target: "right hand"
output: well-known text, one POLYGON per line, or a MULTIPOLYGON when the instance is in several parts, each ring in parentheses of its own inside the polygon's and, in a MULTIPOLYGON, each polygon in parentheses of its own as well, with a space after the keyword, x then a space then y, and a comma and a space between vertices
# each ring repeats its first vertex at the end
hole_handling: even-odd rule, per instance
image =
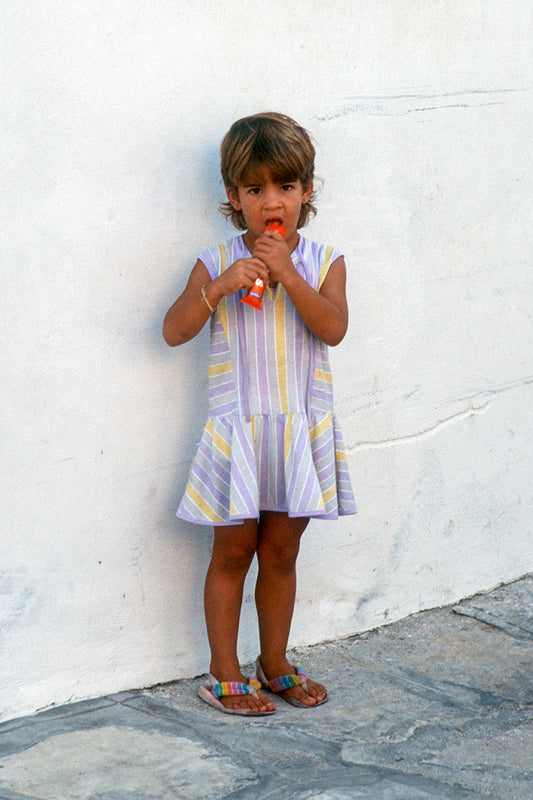
POLYGON ((253 258, 239 258, 219 276, 215 280, 218 289, 223 295, 229 296, 234 294, 241 289, 250 289, 258 276, 266 283, 268 283, 269 277, 268 269, 260 259, 251 257, 253 258))

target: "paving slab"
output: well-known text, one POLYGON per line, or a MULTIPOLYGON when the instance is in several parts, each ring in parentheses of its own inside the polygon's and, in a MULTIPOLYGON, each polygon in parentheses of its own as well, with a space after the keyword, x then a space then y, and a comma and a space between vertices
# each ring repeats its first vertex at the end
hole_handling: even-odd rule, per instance
POLYGON ((296 800, 522 800, 533 799, 533 578, 529 577, 448 608, 426 611, 397 623, 344 640, 292 651, 292 657, 327 684, 331 701, 317 709, 297 709, 279 700, 277 714, 264 718, 243 718, 220 714, 197 698, 198 678, 63 706, 0 725, 0 800, 296 800))

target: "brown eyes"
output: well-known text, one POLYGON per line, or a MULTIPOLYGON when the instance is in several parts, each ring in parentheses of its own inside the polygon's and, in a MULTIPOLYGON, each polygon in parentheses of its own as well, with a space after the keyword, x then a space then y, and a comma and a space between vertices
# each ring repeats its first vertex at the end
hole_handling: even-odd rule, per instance
MULTIPOLYGON (((262 191, 262 187, 249 187, 247 190, 248 194, 253 195, 257 195, 262 191)), ((295 188, 293 184, 284 184, 279 187, 282 192, 287 192, 295 188)))

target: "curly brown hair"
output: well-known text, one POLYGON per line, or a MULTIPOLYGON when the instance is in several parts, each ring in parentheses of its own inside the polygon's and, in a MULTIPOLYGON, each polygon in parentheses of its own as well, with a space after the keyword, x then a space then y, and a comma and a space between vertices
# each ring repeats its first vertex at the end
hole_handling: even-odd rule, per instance
MULTIPOLYGON (((308 132, 288 116, 274 112, 265 112, 243 118, 235 122, 224 137, 221 146, 221 172, 225 187, 237 191, 239 185, 256 180, 265 167, 274 181, 281 183, 299 180, 305 190, 313 181, 315 150, 308 132)), ((246 224, 241 210, 234 209, 230 202, 225 202, 220 205, 221 212, 231 219, 237 229, 246 230, 246 224)), ((315 197, 314 191, 309 200, 302 205, 297 227, 303 227, 316 212, 314 203, 315 197)))

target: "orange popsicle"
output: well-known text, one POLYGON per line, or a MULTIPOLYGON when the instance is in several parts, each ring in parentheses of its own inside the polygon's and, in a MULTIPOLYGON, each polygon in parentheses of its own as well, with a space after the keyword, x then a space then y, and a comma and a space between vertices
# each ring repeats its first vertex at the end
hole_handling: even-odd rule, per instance
POLYGON ((287 232, 283 226, 277 222, 273 222, 273 223, 267 226, 266 226, 265 230, 276 230, 280 232, 282 236, 285 236, 287 232))

